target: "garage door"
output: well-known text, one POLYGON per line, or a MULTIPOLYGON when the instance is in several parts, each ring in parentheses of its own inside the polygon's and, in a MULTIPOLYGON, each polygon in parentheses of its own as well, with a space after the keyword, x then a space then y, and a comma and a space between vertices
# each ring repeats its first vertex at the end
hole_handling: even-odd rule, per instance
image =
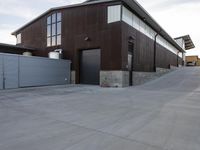
POLYGON ((80 69, 80 83, 83 84, 88 84, 99 85, 100 71, 100 60, 101 56, 100 49, 94 49, 90 50, 84 50, 81 52, 80 69))
POLYGON ((14 55, 4 55, 3 60, 4 68, 3 66, 4 70, 4 72, 5 84, 4 82, 5 89, 9 89, 18 88, 19 84, 19 75, 18 71, 19 67, 18 64, 19 66, 18 61, 19 63, 19 57, 14 55))
POLYGON ((3 57, 0 53, 0 89, 3 89, 3 57))

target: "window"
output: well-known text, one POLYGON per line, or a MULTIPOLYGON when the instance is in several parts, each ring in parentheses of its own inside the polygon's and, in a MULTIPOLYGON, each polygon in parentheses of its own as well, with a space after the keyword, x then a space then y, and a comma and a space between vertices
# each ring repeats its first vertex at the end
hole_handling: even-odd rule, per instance
MULTIPOLYGON (((134 14, 134 13, 129 10, 124 6, 122 6, 122 21, 128 24, 134 28, 139 31, 153 40, 154 40, 156 33, 154 30, 141 19, 134 14)), ((178 50, 171 44, 165 39, 160 35, 157 38, 157 43, 159 43, 159 44, 175 54, 177 54, 177 52, 178 50)), ((116 8, 114 9, 115 8, 110 8, 111 10, 107 12, 111 14, 109 15, 112 17, 109 18, 115 18, 113 17, 111 16, 114 16, 114 11, 116 15, 116 8)), ((110 6, 113 7, 115 6, 110 6)))
POLYGON ((17 44, 21 44, 21 33, 19 34, 17 34, 17 44))
POLYGON ((140 32, 144 34, 145 34, 146 28, 146 27, 145 23, 141 20, 140 21, 140 32))
POLYGON ((108 6, 108 13, 107 20, 108 18, 107 23, 111 23, 121 21, 121 5, 117 5, 113 6, 108 6))
POLYGON ((133 26, 133 16, 132 12, 131 12, 127 9, 124 7, 123 6, 122 20, 131 26, 133 26))
POLYGON ((47 18, 47 47, 61 45, 61 29, 62 31, 61 23, 62 25, 61 19, 62 21, 61 13, 55 13, 53 14, 47 18))
POLYGON ((140 28, 140 20, 134 13, 133 15, 133 28, 136 28, 134 29, 139 30, 140 28))
POLYGON ((47 46, 50 47, 51 45, 51 37, 48 37, 47 40, 47 46))
POLYGON ((57 25, 57 34, 61 34, 61 22, 58 22, 57 25))
POLYGON ((61 35, 58 35, 57 38, 57 45, 61 45, 61 35))

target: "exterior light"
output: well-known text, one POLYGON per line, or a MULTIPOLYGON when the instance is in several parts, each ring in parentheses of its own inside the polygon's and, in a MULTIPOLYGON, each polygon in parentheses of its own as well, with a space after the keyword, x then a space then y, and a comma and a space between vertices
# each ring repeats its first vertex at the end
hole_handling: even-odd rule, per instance
POLYGON ((84 37, 86 38, 83 40, 88 41, 91 39, 89 37, 84 37))

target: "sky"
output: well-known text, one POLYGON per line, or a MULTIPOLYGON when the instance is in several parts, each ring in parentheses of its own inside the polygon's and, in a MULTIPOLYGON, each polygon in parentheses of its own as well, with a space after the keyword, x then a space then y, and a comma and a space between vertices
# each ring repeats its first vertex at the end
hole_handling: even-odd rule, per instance
MULTIPOLYGON (((187 55, 200 55, 200 0, 141 0, 137 0, 147 11, 173 38, 189 34, 191 37, 196 47, 194 50, 187 51, 187 55)), ((16 44, 16 38, 10 34, 17 29, 38 16, 50 8, 59 6, 80 3, 86 0, 0 0, 0 43, 16 44)))

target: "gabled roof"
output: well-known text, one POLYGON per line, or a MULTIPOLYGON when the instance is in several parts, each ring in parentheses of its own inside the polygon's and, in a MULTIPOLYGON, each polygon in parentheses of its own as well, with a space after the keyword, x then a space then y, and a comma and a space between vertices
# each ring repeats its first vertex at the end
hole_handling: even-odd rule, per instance
POLYGON ((82 3, 72 5, 68 5, 59 7, 55 7, 48 10, 42 14, 26 24, 10 34, 15 35, 19 32, 19 31, 30 25, 36 21, 49 13, 53 12, 51 11, 56 11, 58 10, 70 8, 83 6, 96 4, 101 3, 116 1, 121 1, 119 0, 96 0, 92 1, 86 1, 82 3))
POLYGON ((195 48, 195 46, 190 36, 188 35, 184 35, 186 36, 183 36, 175 38, 175 40, 182 39, 184 40, 185 44, 185 50, 189 50, 195 48))
POLYGON ((57 7, 50 9, 35 19, 25 25, 11 34, 16 35, 17 33, 18 32, 27 26, 31 24, 40 18, 44 16, 52 11, 63 9, 65 9, 75 7, 90 5, 101 3, 114 2, 122 2, 127 5, 141 18, 145 21, 145 23, 149 24, 154 30, 162 36, 175 47, 179 50, 179 51, 184 52, 186 51, 182 49, 169 34, 158 24, 144 8, 135 0, 88 0, 83 3, 72 5, 65 6, 61 7, 57 7))

